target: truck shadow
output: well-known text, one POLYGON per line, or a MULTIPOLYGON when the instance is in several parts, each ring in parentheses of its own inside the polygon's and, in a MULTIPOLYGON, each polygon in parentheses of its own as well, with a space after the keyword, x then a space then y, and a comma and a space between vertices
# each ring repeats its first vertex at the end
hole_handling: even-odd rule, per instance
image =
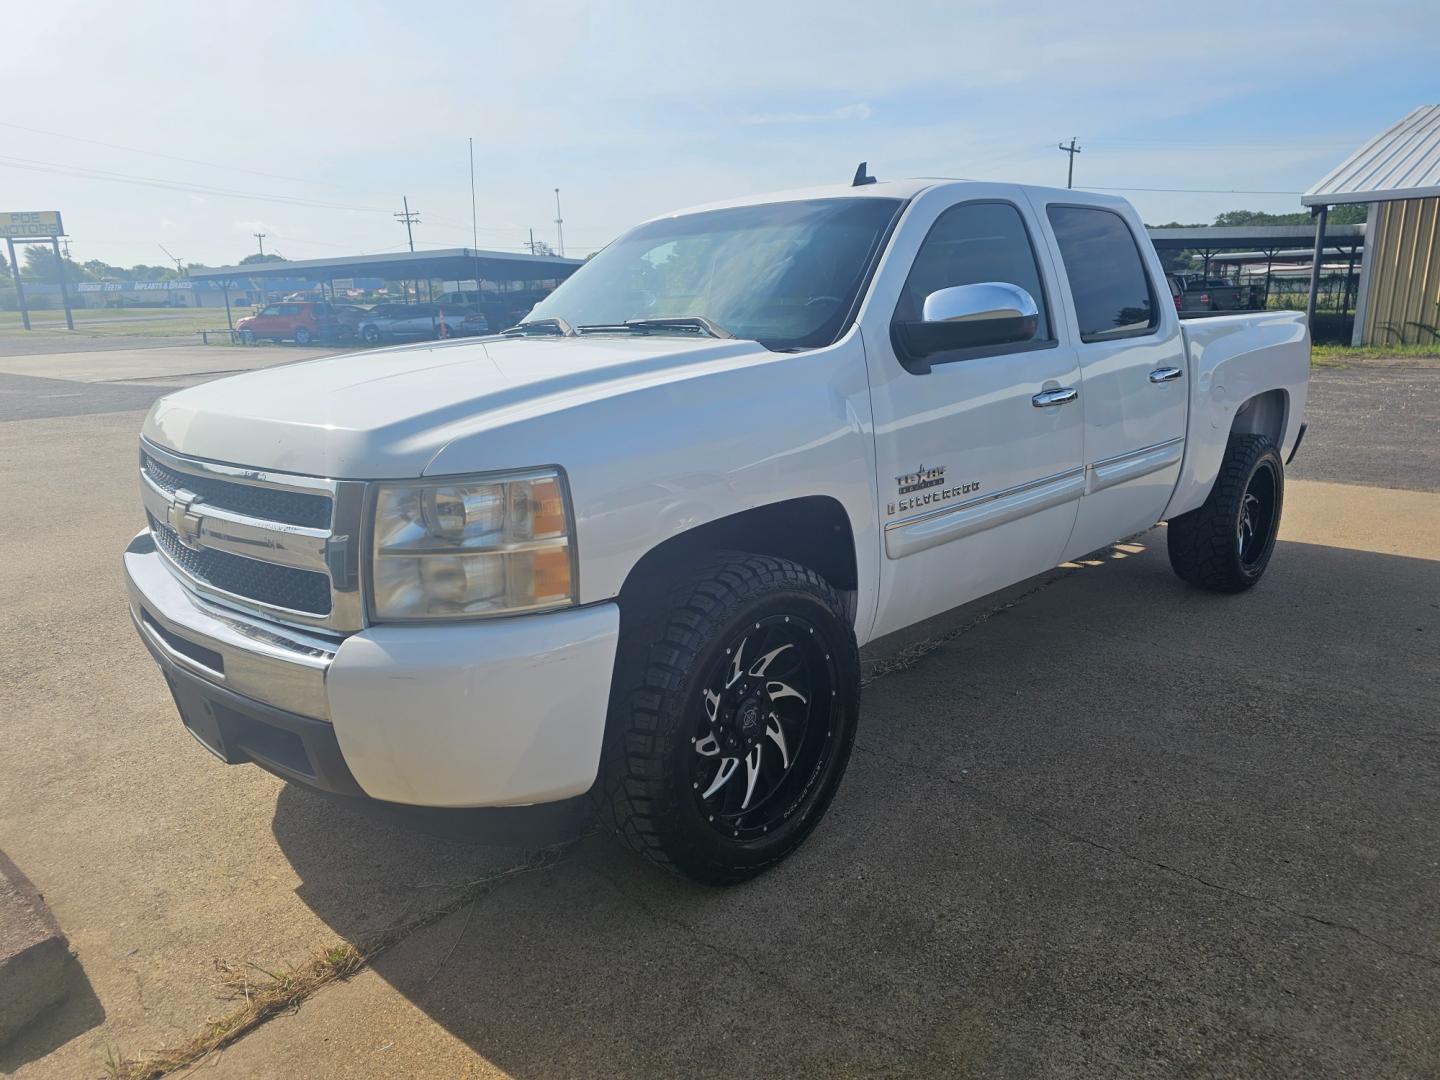
POLYGON ((65 969, 65 998, 37 1016, 10 1040, 0 1043, 0 1074, 8 1075, 19 1070, 21 1066, 38 1061, 65 1044, 102 1024, 106 1013, 79 960, 73 956, 65 969))
MULTIPOLYGON (((1198 594, 1171 577, 1158 531, 1125 548, 1016 588, 1016 603, 945 616, 912 635, 925 648, 867 686, 859 743, 833 810, 805 848, 786 864, 737 890, 707 890, 646 866, 595 833, 550 868, 519 875, 379 956, 373 968, 388 985, 495 1068, 525 1080, 556 1075, 1206 1075, 1427 1072, 1440 1066, 1434 1023, 1440 989, 1440 687, 1434 673, 1440 630, 1440 562, 1282 541, 1265 583, 1240 598, 1198 594)), ((452 859, 440 841, 376 834, 374 824, 287 788, 276 805, 274 834, 303 880, 302 899, 340 935, 355 941, 376 930, 361 901, 368 888, 393 890, 409 857, 429 866, 452 859)), ((472 848, 448 869, 447 884, 408 880, 419 907, 516 857, 472 848)), ((391 1039, 367 1013, 325 1036, 391 1039)))

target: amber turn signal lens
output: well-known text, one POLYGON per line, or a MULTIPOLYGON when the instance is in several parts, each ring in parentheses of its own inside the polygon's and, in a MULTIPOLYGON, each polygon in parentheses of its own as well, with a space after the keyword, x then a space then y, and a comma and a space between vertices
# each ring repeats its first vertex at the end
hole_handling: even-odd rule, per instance
POLYGON ((571 590, 571 562, 569 550, 563 548, 529 553, 532 578, 532 594, 536 602, 543 602, 553 598, 570 596, 571 590))
POLYGON ((567 525, 562 491, 558 480, 554 477, 533 481, 530 485, 532 536, 537 539, 551 537, 563 534, 567 525))

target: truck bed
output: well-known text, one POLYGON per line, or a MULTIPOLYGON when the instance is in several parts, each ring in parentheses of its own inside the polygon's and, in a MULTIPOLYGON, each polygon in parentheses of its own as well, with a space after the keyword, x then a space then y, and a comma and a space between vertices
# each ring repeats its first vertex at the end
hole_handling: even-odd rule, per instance
POLYGON ((1213 486, 1231 431, 1252 431, 1270 434, 1286 457, 1296 444, 1303 418, 1310 362, 1310 340, 1304 312, 1267 311, 1263 312, 1209 313, 1198 319, 1182 318, 1181 329, 1185 344, 1190 389, 1186 449, 1177 488, 1166 511, 1167 519, 1201 506, 1213 486))

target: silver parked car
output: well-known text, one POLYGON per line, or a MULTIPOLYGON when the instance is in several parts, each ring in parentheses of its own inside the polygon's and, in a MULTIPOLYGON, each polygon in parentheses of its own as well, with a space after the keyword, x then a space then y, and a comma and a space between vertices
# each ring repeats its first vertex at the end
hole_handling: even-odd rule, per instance
POLYGON ((489 325, 484 315, 471 309, 464 309, 457 306, 446 307, 434 304, 381 304, 371 309, 367 316, 360 321, 356 329, 359 338, 367 343, 395 340, 433 339, 441 336, 441 326, 449 337, 467 336, 488 333, 489 325))

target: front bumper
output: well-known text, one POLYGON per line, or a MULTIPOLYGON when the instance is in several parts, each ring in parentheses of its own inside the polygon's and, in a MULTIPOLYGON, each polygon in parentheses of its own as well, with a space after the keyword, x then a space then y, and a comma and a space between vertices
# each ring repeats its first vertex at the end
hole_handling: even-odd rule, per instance
POLYGON ((253 761, 295 782, 335 794, 419 807, 511 807, 562 801, 588 791, 597 774, 619 625, 618 607, 612 604, 486 622, 377 626, 340 638, 282 626, 221 608, 190 594, 166 568, 147 530, 136 537, 123 556, 132 617, 149 651, 164 670, 187 728, 223 761, 253 761))

